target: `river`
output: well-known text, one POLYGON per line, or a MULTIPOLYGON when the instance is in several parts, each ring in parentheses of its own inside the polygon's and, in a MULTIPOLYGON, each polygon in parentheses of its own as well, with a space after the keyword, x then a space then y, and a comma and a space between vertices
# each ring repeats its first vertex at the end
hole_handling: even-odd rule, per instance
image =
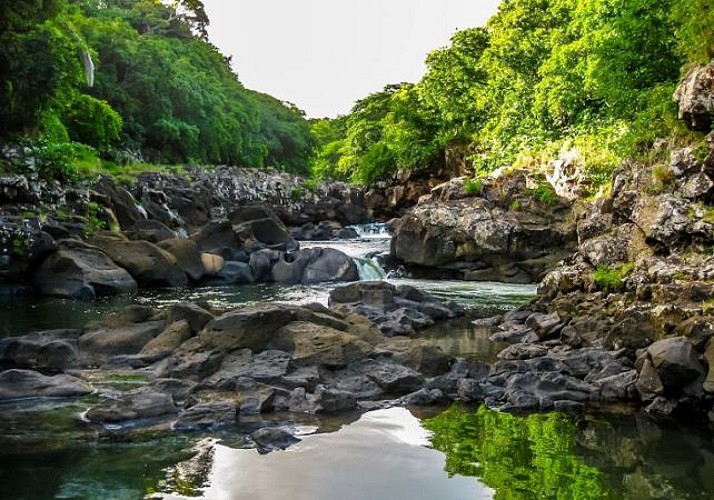
MULTIPOLYGON (((150 430, 128 443, 93 434, 79 420, 82 402, 48 402, 53 410, 15 403, 23 411, 3 412, 0 407, 0 499, 92 499, 189 498, 271 500, 294 499, 325 500, 530 498, 587 499, 714 498, 714 444, 710 430, 693 426, 657 425, 638 411, 625 407, 591 410, 583 415, 547 414, 517 416, 480 408, 432 408, 420 411, 395 408, 330 416, 279 414, 240 420, 235 426, 206 434, 151 435, 150 430), (291 426, 303 440, 286 451, 262 455, 247 447, 244 436, 263 425, 291 426)), ((135 296, 89 303, 56 300, 16 299, 0 303, 0 336, 20 335, 36 329, 80 327, 132 302, 162 307, 180 300, 205 300, 222 307, 238 303, 272 301, 287 303, 325 302, 332 285, 308 286, 259 285, 142 292, 135 296)), ((533 286, 422 280, 388 277, 390 281, 415 285, 467 307, 470 317, 422 333, 451 354, 487 361, 493 359, 499 348, 487 339, 487 332, 472 325, 470 319, 512 309, 527 301, 536 293, 533 286)), ((374 254, 388 249, 388 237, 366 233, 361 241, 328 243, 362 260, 362 274, 379 273, 370 263, 374 254)), ((307 243, 302 246, 318 246, 326 243, 307 243)))

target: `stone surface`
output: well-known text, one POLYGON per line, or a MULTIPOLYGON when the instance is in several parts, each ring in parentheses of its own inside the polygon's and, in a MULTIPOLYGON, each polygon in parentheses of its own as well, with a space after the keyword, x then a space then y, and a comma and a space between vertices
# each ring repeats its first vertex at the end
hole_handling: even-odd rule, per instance
POLYGON ((269 427, 260 429, 252 433, 251 437, 255 443, 259 453, 264 454, 272 451, 283 450, 288 448, 294 444, 301 441, 291 432, 285 429, 273 427, 269 427))
POLYGON ((691 129, 705 131, 710 130, 714 116, 714 62, 704 66, 695 66, 689 69, 673 96, 679 105, 679 119, 684 121, 691 129))
POLYGON ((0 401, 19 399, 76 397, 89 394, 93 391, 86 383, 75 377, 63 374, 51 376, 47 376, 35 371, 14 369, 0 372, 0 401))
POLYGON ((193 431, 211 429, 235 423, 237 418, 237 407, 235 401, 216 401, 212 402, 198 404, 181 411, 177 419, 172 425, 173 430, 186 431, 193 431))
POLYGON ((107 399, 101 403, 89 409, 86 414, 86 418, 92 422, 111 423, 119 423, 134 420, 165 416, 175 414, 177 410, 171 395, 148 389, 139 389, 126 392, 115 399, 107 399))
POLYGON ((48 257, 33 276, 33 286, 42 294, 70 298, 80 298, 89 299, 102 296, 111 296, 136 292, 138 288, 137 283, 127 271, 117 265, 100 249, 75 240, 68 240, 60 243, 59 250, 48 257))

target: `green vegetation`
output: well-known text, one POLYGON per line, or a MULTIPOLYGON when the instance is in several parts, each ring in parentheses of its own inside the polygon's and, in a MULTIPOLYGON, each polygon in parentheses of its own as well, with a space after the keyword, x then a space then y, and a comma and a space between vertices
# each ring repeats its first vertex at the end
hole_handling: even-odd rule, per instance
POLYGON ((480 193, 483 186, 483 182, 479 179, 471 178, 467 178, 464 185, 464 188, 467 194, 472 195, 480 193))
POLYGON ((575 424, 568 416, 556 413, 532 415, 521 417, 482 408, 474 412, 467 412, 453 406, 436 417, 425 421, 423 425, 433 433, 432 443, 434 448, 446 454, 446 471, 451 475, 477 476, 486 486, 495 489, 495 499, 520 499, 543 498, 568 499, 598 499, 610 497, 603 474, 594 467, 587 465, 577 452, 575 424))
POLYGON ((592 277, 594 283, 601 289, 606 291, 615 292, 621 291, 625 288, 624 280, 632 271, 635 266, 631 263, 625 263, 614 266, 601 265, 593 272, 592 277))
POLYGON ((3 3, 0 9, 0 143, 28 143, 42 152, 40 174, 65 181, 83 173, 88 162, 98 162, 98 157, 121 164, 138 155, 153 163, 233 164, 258 167, 273 166, 296 173, 308 173, 313 144, 310 127, 302 112, 292 105, 244 88, 231 69, 231 62, 206 40, 207 17, 200 0, 23 0, 3 3), (96 68, 94 74, 85 67, 91 58, 96 68))
MULTIPOLYGON (((682 138, 680 143, 700 139, 678 122, 672 94, 686 65, 707 61, 714 55, 714 10, 708 0, 505 0, 485 27, 457 31, 448 47, 435 50, 427 58, 428 72, 418 83, 390 85, 358 102, 350 114, 331 121, 321 120, 312 124, 319 150, 313 162, 313 172, 319 176, 334 176, 367 184, 392 174, 399 169, 429 169, 449 147, 465 151, 477 175, 515 164, 541 169, 561 153, 576 150, 592 194, 607 182, 624 157, 645 155, 656 137, 682 138)), ((549 194, 538 190, 537 197, 547 203, 551 201, 549 194)))

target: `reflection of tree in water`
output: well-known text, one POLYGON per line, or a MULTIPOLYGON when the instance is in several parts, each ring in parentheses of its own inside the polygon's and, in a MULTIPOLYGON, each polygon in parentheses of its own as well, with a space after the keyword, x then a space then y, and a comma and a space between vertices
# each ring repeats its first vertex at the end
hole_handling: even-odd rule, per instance
POLYGON ((659 427, 645 417, 601 418, 574 418, 558 413, 517 416, 481 408, 472 413, 454 406, 437 417, 424 421, 424 426, 433 432, 432 445, 446 454, 446 471, 451 475, 475 476, 494 490, 496 499, 519 499, 542 498, 572 499, 619 498, 627 499, 682 498, 702 499, 714 498, 714 450, 710 433, 700 435, 693 429, 659 427))
POLYGON ((584 499, 608 497, 602 475, 596 468, 585 465, 575 452, 575 426, 571 419, 561 414, 537 414, 526 417, 519 417, 482 408, 474 412, 465 412, 454 406, 438 416, 424 422, 424 426, 434 433, 432 440, 433 446, 446 454, 446 469, 449 475, 464 475, 475 476, 494 490, 496 499, 543 498, 584 499))

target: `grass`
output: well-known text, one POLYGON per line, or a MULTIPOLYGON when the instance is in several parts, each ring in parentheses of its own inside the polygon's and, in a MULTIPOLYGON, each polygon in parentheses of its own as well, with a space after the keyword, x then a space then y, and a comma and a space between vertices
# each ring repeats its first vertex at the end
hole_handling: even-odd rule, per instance
POLYGON ((483 183, 480 179, 472 178, 467 178, 464 185, 465 192, 470 195, 475 195, 480 193, 483 187, 483 183))
POLYGON ((615 266, 599 265, 592 275, 593 282, 602 290, 612 292, 618 292, 624 290, 625 286, 624 280, 630 275, 634 267, 633 263, 623 263, 615 266))

